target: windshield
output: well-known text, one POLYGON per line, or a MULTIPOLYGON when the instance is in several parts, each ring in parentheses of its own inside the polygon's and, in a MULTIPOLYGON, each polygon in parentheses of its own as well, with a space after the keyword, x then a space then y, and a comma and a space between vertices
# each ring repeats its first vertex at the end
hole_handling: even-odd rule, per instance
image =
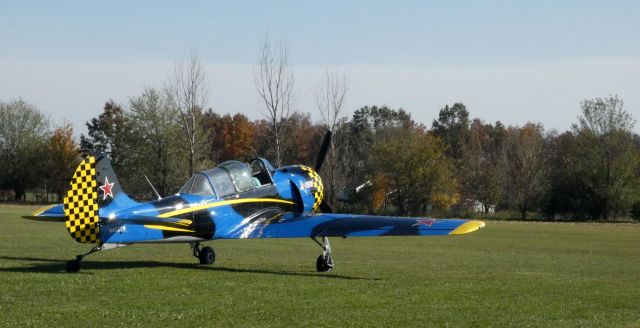
POLYGON ((180 194, 189 194, 207 196, 216 194, 218 198, 222 198, 255 188, 261 185, 260 181, 256 178, 252 176, 252 171, 250 166, 246 163, 238 161, 228 161, 218 166, 217 168, 198 173, 192 176, 179 191, 180 194))
POLYGON ((228 172, 224 169, 219 167, 214 169, 202 172, 208 176, 212 184, 215 191, 219 198, 225 197, 236 193, 235 187, 228 172))
POLYGON ((197 173, 190 178, 184 186, 180 189, 179 194, 188 194, 206 196, 211 196, 215 194, 210 183, 205 175, 201 173, 197 173))
POLYGON ((219 166, 219 168, 223 168, 227 170, 231 176, 236 186, 240 192, 245 191, 256 187, 252 179, 252 174, 250 166, 246 163, 238 161, 227 161, 219 166))

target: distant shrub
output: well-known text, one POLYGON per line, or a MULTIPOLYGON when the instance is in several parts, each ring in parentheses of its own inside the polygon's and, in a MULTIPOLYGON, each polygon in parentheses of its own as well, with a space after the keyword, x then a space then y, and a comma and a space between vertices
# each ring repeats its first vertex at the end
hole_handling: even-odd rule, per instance
POLYGON ((633 205, 631 211, 631 217, 635 220, 640 220, 640 201, 633 203, 633 205))

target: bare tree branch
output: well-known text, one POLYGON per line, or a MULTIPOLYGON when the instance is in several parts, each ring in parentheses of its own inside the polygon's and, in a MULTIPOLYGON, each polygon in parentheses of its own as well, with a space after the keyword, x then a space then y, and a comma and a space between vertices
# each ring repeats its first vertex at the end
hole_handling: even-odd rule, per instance
POLYGON ((347 154, 348 140, 348 136, 343 129, 339 129, 341 119, 340 114, 343 108, 348 88, 347 76, 344 72, 340 74, 326 70, 322 78, 320 85, 315 94, 316 105, 321 117, 323 123, 328 130, 332 132, 333 138, 327 159, 327 164, 324 176, 329 179, 325 179, 328 198, 330 202, 334 202, 337 191, 340 187, 345 187, 344 183, 349 180, 347 178, 348 173, 347 166, 341 166, 337 154, 347 154))
POLYGON ((272 45, 267 36, 264 41, 259 57, 257 70, 255 72, 255 85, 263 105, 261 111, 266 117, 269 123, 268 127, 272 137, 272 146, 276 159, 276 166, 282 166, 283 151, 284 149, 283 145, 287 133, 286 122, 290 115, 294 94, 294 79, 288 65, 288 51, 286 42, 282 41, 278 44, 276 49, 272 49, 272 45))
POLYGON ((174 73, 174 77, 169 89, 176 107, 179 111, 184 131, 187 137, 189 145, 189 176, 193 175, 194 167, 194 163, 197 153, 197 135, 199 120, 201 114, 207 103, 209 95, 209 87, 206 78, 206 73, 197 53, 193 50, 191 50, 188 57, 175 64, 174 73))

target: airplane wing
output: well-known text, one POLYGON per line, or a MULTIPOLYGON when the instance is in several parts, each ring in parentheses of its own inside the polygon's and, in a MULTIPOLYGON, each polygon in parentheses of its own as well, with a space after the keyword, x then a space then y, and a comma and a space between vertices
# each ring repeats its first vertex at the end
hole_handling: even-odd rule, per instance
POLYGON ((485 226, 484 221, 459 219, 443 219, 376 216, 372 215, 324 214, 305 214, 293 217, 286 215, 279 219, 264 221, 250 221, 237 226, 225 233, 217 234, 218 238, 284 238, 307 237, 354 237, 377 236, 419 236, 456 235, 469 233, 477 230, 485 226))
POLYGON ((455 235, 464 234, 475 231, 485 226, 485 222, 476 220, 454 219, 417 218, 405 217, 395 217, 360 215, 338 214, 318 214, 310 218, 315 219, 322 217, 326 218, 324 222, 315 226, 313 231, 320 235, 337 236, 372 236, 381 235, 394 236, 417 235, 455 235))

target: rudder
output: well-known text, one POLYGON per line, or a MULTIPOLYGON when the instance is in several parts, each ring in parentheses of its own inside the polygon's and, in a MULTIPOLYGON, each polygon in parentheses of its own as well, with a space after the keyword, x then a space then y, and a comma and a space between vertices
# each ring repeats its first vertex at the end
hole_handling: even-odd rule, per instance
POLYGON ((72 238, 81 243, 100 243, 99 212, 96 174, 96 158, 93 156, 87 156, 77 167, 70 182, 70 187, 63 201, 64 211, 66 218, 65 225, 72 238))

